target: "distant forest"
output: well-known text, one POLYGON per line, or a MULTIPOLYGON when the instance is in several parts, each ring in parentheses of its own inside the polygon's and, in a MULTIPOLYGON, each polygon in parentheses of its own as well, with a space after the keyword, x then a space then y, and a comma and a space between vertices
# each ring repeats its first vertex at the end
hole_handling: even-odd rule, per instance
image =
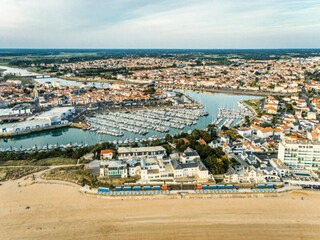
POLYGON ((248 60, 252 59, 257 60, 267 60, 297 57, 304 58, 314 56, 320 56, 320 49, 0 49, 0 63, 19 67, 30 67, 32 64, 37 65, 42 63, 51 64, 58 64, 67 62, 90 61, 102 59, 132 57, 130 58, 148 57, 171 58, 188 61, 189 60, 195 60, 200 66, 204 60, 210 62, 214 61, 217 64, 228 65, 232 63, 228 59, 244 59, 248 60))

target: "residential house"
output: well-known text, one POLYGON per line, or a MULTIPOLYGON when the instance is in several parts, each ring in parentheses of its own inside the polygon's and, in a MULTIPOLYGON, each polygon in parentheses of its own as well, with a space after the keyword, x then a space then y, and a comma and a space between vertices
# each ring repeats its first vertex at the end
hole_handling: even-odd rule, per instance
POLYGON ((111 160, 113 157, 113 150, 109 149, 104 149, 106 150, 101 150, 100 155, 101 160, 111 160))

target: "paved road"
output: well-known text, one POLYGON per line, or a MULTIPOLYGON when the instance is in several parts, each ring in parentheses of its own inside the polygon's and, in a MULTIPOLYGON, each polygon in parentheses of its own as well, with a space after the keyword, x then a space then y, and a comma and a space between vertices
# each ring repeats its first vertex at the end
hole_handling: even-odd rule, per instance
POLYGON ((231 153, 230 157, 233 158, 243 166, 246 167, 250 167, 250 165, 248 164, 243 160, 237 156, 232 154, 231 153))

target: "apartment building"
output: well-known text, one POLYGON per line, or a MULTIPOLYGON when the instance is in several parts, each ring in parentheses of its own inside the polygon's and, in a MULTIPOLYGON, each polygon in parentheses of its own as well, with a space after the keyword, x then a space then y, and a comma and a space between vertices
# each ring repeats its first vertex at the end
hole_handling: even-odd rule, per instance
POLYGON ((135 148, 127 147, 119 147, 118 152, 118 158, 121 160, 128 160, 132 158, 133 157, 139 157, 156 156, 161 157, 166 156, 166 149, 160 146, 156 146, 154 147, 139 147, 135 148))
POLYGON ((128 173, 127 164, 120 161, 101 161, 100 166, 100 177, 117 178, 126 178, 128 177, 128 173))
POLYGON ((302 140, 293 141, 287 140, 283 140, 279 145, 278 153, 278 157, 284 164, 293 169, 303 169, 316 170, 320 170, 320 142, 316 141, 302 140))

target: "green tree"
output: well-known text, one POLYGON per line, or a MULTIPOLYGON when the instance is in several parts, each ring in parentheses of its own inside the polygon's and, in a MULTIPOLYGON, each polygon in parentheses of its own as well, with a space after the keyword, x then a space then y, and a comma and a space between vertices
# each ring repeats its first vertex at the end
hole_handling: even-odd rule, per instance
POLYGON ((250 117, 249 116, 245 116, 245 123, 248 127, 249 126, 251 125, 250 117))
POLYGON ((173 137, 169 134, 166 134, 165 139, 167 142, 172 142, 173 141, 173 137))

